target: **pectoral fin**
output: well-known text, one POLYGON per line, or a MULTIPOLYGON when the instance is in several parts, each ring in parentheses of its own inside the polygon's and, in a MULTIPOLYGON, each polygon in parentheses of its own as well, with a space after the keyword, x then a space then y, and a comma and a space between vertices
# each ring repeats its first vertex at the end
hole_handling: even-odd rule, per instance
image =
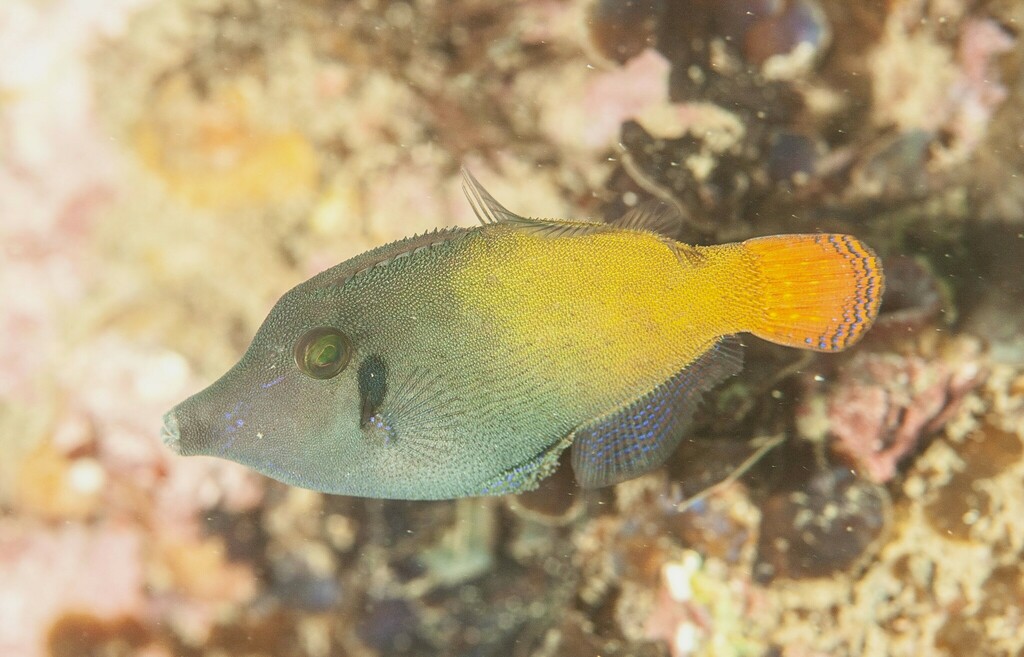
POLYGON ((643 474, 661 465, 675 449, 688 429, 703 393, 740 371, 742 363, 741 346, 736 338, 728 337, 716 342, 691 364, 655 389, 625 406, 580 427, 573 433, 572 464, 578 482, 585 488, 608 486, 643 474))

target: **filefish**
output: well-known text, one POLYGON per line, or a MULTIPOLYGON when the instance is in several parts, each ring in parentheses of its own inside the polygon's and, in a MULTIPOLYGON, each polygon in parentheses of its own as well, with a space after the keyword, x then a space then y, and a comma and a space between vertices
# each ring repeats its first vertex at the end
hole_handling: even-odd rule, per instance
POLYGON ((824 352, 838 352, 860 340, 877 315, 885 283, 878 257, 857 238, 839 234, 781 235, 716 246, 689 246, 664 235, 669 212, 654 205, 639 205, 614 223, 526 218, 507 210, 464 170, 464 190, 482 225, 438 230, 376 248, 325 271, 290 290, 277 302, 238 363, 212 385, 180 403, 163 417, 162 439, 181 455, 209 455, 232 460, 285 483, 328 493, 375 498, 426 500, 515 493, 532 489, 554 470, 567 448, 576 480, 584 488, 608 486, 658 468, 686 434, 702 394, 741 369, 739 334, 746 332, 778 344, 824 352))

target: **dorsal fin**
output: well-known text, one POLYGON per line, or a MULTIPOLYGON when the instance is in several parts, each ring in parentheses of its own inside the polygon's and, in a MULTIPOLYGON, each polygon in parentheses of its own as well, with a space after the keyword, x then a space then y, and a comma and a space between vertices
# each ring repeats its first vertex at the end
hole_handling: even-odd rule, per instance
POLYGON ((671 239, 667 237, 662 237, 662 241, 671 249, 681 263, 691 266, 699 266, 705 263, 707 259, 705 254, 696 248, 692 246, 671 239))
POLYGON ((544 219, 523 217, 512 212, 499 203, 479 182, 467 169, 463 168, 463 190, 479 221, 484 225, 503 223, 509 223, 540 232, 549 236, 568 236, 589 234, 613 230, 617 227, 602 222, 544 219))
POLYGON ((678 211, 663 202, 655 200, 650 200, 639 204, 629 210, 619 218, 608 223, 626 230, 641 230, 654 232, 671 238, 681 223, 678 211))
POLYGON ((632 208, 620 217, 610 222, 612 226, 625 230, 652 232, 658 235, 661 239, 676 255, 683 264, 697 266, 705 262, 705 256, 699 250, 675 240, 674 237, 683 221, 677 209, 661 201, 655 200, 648 200, 632 208))
POLYGON ((506 222, 518 222, 526 219, 510 211, 496 200, 464 166, 461 171, 463 178, 463 190, 479 221, 485 225, 506 222))

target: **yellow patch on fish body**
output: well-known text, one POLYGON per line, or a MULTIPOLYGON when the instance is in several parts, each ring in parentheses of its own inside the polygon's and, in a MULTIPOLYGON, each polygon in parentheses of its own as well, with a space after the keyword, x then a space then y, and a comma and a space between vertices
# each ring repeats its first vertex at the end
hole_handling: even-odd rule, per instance
MULTIPOLYGON (((535 363, 550 377, 576 391, 575 403, 590 407, 606 405, 655 387, 706 351, 717 337, 731 332, 747 309, 725 302, 729 291, 719 278, 726 261, 744 257, 738 250, 696 251, 693 261, 681 256, 664 238, 646 231, 630 230, 588 231, 584 225, 577 235, 553 237, 514 225, 496 224, 485 228, 467 247, 469 255, 452 279, 459 301, 493 339, 507 342, 519 363, 535 363)), ((754 280, 732 282, 754 286, 754 280)))

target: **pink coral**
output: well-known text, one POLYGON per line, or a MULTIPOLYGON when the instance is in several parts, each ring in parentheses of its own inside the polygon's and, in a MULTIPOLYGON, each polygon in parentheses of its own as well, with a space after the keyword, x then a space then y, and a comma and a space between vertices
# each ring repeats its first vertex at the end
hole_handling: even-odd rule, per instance
POLYGON ((605 146, 615 139, 623 121, 636 117, 652 106, 663 105, 668 102, 668 78, 671 66, 661 54, 649 48, 619 68, 599 74, 588 85, 583 100, 583 106, 586 116, 586 126, 585 143, 592 147, 605 146))
POLYGON ((145 0, 98 3, 76 0, 43 4, 13 1, 0 4, 0 256, 5 264, 0 270, 0 296, 4 301, 4 311, 0 316, 0 397, 23 392, 28 379, 58 342, 59 308, 79 299, 83 294, 86 269, 79 249, 97 211, 114 193, 114 153, 108 137, 101 132, 94 113, 87 53, 103 38, 123 31, 128 13, 145 0))
POLYGON ((55 619, 69 612, 86 612, 101 619, 136 614, 143 599, 143 575, 140 534, 128 527, 113 525, 93 527, 70 525, 59 528, 25 528, 21 522, 5 522, 0 528, 0 583, 0 654, 33 657, 42 654, 44 636, 55 619))
POLYGON ((120 492, 120 498, 110 500, 110 508, 124 508, 123 493, 127 488, 150 498, 156 526, 176 539, 178 534, 192 535, 196 518, 204 510, 219 504, 232 511, 250 510, 262 501, 263 479, 241 466, 217 459, 180 459, 159 443, 158 432, 162 413, 199 386, 182 357, 168 350, 141 346, 119 336, 102 334, 69 354, 59 381, 68 401, 68 422, 75 417, 83 418, 95 430, 97 458, 111 480, 121 484, 113 489, 120 492), (78 372, 90 372, 90 385, 83 390, 78 372))
POLYGON ((951 90, 951 98, 961 101, 952 120, 955 133, 959 135, 962 141, 961 147, 969 152, 979 145, 986 130, 992 114, 1007 98, 1008 90, 1000 80, 1000 75, 995 61, 998 56, 1012 50, 1017 40, 991 19, 970 18, 964 22, 957 52, 957 59, 961 68, 960 77, 951 90))
POLYGON ((1001 81, 997 58, 1014 47, 1016 40, 992 19, 966 18, 960 24, 960 39, 955 50, 949 47, 936 31, 930 29, 924 15, 912 20, 924 4, 903 3, 898 10, 890 13, 885 34, 868 57, 873 83, 873 110, 875 121, 881 125, 896 125, 903 133, 919 129, 932 133, 943 131, 949 133, 949 145, 935 153, 937 163, 946 166, 964 162, 982 142, 991 122, 992 115, 1008 96, 1007 90, 1001 81), (929 75, 920 75, 920 70, 927 70, 929 75), (915 22, 922 25, 911 28, 915 22))
MULTIPOLYGON (((873 481, 884 483, 893 477, 901 460, 910 453, 921 438, 940 429, 956 410, 964 397, 981 379, 980 368, 972 353, 963 353, 957 358, 927 358, 917 355, 861 352, 846 364, 828 393, 822 410, 827 416, 827 431, 835 451, 848 457, 873 481)), ((800 411, 802 422, 814 415, 814 396, 804 401, 800 411)))
POLYGON ((101 334, 69 351, 57 379, 58 396, 62 401, 51 436, 25 464, 15 492, 25 512, 66 520, 60 530, 41 525, 26 531, 16 522, 0 530, 0 639, 0 655, 37 655, 52 624, 66 613, 85 611, 102 618, 131 617, 145 621, 157 616, 191 636, 205 636, 223 606, 247 600, 255 591, 255 579, 248 565, 228 563, 225 546, 217 539, 202 538, 201 519, 212 506, 235 512, 251 509, 262 502, 263 479, 238 465, 214 459, 177 459, 158 442, 160 414, 196 385, 183 358, 167 350, 139 345, 116 335, 101 334), (83 385, 81 372, 89 372, 88 385, 83 385), (73 522, 79 518, 89 519, 91 524, 73 522))

